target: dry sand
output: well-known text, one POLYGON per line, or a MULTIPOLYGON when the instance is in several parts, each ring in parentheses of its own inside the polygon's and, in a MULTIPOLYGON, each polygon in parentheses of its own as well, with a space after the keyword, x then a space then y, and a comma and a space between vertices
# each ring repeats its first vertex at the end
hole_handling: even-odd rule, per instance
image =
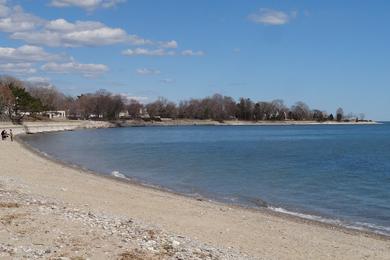
POLYGON ((198 259, 243 259, 247 258, 264 259, 390 259, 390 240, 384 237, 312 222, 270 212, 245 209, 208 201, 202 201, 100 176, 54 162, 32 152, 19 143, 6 141, 0 144, 0 256, 49 258, 64 257, 141 259, 191 258, 198 259))

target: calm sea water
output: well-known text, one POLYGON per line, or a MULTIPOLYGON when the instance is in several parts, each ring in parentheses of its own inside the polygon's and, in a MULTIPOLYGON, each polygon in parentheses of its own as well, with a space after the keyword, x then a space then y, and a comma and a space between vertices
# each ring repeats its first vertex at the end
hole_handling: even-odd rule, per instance
POLYGON ((305 217, 367 229, 390 235, 390 123, 380 125, 362 126, 232 126, 216 127, 208 126, 125 128, 90 130, 32 135, 24 138, 29 144, 55 158, 105 174, 111 174, 121 177, 127 176, 144 183, 160 186, 174 191, 192 195, 199 195, 221 201, 256 207, 262 201, 266 201, 273 210, 281 211, 305 217))

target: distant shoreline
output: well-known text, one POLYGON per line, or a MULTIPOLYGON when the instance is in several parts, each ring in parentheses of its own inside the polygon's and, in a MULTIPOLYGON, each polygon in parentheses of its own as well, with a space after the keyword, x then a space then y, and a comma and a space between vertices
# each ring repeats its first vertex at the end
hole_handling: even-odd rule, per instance
POLYGON ((45 132, 68 131, 79 129, 104 128, 127 127, 142 127, 165 126, 299 126, 322 125, 372 125, 383 124, 375 121, 361 121, 357 122, 353 121, 349 122, 327 121, 323 122, 311 121, 247 121, 231 120, 222 122, 211 120, 168 119, 164 119, 159 121, 130 120, 108 121, 80 120, 42 121, 27 121, 20 124, 14 124, 11 122, 0 122, 0 129, 13 130, 14 135, 45 132))
POLYGON ((382 124, 375 121, 361 121, 357 122, 353 121, 344 122, 332 121, 326 121, 322 122, 314 121, 292 121, 288 120, 284 121, 250 121, 230 120, 226 120, 221 122, 213 120, 205 120, 183 119, 164 119, 160 121, 127 120, 119 122, 121 126, 281 126, 304 125, 371 125, 382 124))

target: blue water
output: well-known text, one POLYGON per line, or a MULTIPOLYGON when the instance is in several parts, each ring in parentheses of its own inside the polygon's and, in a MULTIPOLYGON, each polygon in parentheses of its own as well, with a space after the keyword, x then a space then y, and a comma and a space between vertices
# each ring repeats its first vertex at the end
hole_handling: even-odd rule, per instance
POLYGON ((307 126, 226 126, 221 127, 203 126, 126 128, 91 130, 31 135, 24 139, 34 147, 56 158, 105 174, 123 175, 147 184, 157 185, 178 192, 193 195, 199 195, 213 199, 253 207, 258 206, 258 199, 267 202, 270 208, 302 216, 371 230, 390 235, 390 123, 379 125, 355 126, 327 125, 307 126))

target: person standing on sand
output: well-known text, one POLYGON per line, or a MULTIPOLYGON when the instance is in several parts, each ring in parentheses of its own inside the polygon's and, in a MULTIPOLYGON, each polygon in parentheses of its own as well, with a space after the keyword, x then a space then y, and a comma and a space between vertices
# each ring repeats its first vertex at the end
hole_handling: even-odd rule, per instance
POLYGON ((1 136, 3 141, 6 140, 7 136, 7 134, 6 130, 4 130, 1 132, 1 136))
POLYGON ((11 128, 9 134, 11 142, 13 142, 13 133, 11 128))

